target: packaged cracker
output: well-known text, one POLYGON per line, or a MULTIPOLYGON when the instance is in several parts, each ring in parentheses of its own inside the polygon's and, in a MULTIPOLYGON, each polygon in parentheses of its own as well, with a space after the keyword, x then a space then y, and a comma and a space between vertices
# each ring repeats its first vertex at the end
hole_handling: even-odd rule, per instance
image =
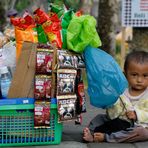
POLYGON ((57 72, 57 95, 61 95, 74 94, 75 92, 75 86, 76 72, 77 74, 76 70, 72 69, 58 69, 57 72))
POLYGON ((42 49, 44 48, 39 48, 37 49, 36 60, 36 73, 39 74, 51 74, 52 70, 53 53, 53 50, 45 49, 46 48, 42 49))
POLYGON ((34 92, 34 96, 36 100, 49 100, 51 97, 51 76, 43 75, 36 75, 35 78, 35 85, 34 89, 35 88, 34 92))
POLYGON ((60 69, 69 68, 70 69, 71 68, 75 68, 75 64, 74 57, 72 53, 65 50, 58 50, 57 61, 59 70, 60 69))
POLYGON ((76 119, 76 95, 68 95, 66 96, 57 96, 58 105, 59 121, 60 122, 69 121, 75 119, 76 119))
POLYGON ((34 115, 34 128, 49 128, 50 126, 50 102, 44 101, 37 101, 35 102, 34 115))

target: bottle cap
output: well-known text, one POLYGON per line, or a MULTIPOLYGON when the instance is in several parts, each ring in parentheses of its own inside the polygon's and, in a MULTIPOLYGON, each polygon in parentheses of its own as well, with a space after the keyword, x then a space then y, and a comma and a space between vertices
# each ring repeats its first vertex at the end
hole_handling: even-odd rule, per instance
POLYGON ((3 74, 4 74, 9 72, 7 66, 2 66, 4 67, 0 67, 0 73, 3 74))

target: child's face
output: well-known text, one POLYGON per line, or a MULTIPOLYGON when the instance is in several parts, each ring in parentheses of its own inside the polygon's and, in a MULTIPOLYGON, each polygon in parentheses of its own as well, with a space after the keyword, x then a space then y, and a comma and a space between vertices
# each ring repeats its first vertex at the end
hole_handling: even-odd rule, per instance
POLYGON ((148 86, 148 63, 137 63, 133 61, 129 63, 127 70, 125 73, 130 87, 131 87, 131 89, 139 91, 144 91, 148 86))

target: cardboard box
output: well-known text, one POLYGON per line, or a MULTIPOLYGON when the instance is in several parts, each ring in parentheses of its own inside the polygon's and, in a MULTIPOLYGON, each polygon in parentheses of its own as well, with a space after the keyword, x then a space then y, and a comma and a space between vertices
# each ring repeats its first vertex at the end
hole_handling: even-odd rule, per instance
POLYGON ((8 98, 33 98, 34 96, 34 77, 35 73, 36 55, 36 44, 31 42, 24 42, 22 47, 22 51, 16 65, 16 69, 14 73, 12 81, 8 94, 8 98))

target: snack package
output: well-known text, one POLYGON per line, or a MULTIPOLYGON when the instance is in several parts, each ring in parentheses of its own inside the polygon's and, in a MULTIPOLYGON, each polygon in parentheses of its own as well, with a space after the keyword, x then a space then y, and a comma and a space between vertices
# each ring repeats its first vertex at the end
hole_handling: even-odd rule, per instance
POLYGON ((79 69, 77 70, 76 83, 76 87, 77 101, 77 114, 80 115, 82 113, 86 112, 86 101, 84 87, 82 76, 82 72, 81 69, 79 69))
POLYGON ((58 47, 60 48, 62 47, 62 43, 61 34, 60 32, 62 28, 61 26, 61 22, 56 13, 51 13, 47 14, 42 10, 39 8, 38 9, 34 11, 34 16, 36 24, 42 25, 43 28, 47 36, 49 41, 51 44, 55 44, 57 48, 58 47))
POLYGON ((76 95, 68 95, 66 96, 57 96, 58 105, 59 121, 60 122, 70 121, 71 120, 76 119, 77 115, 76 117, 76 95))
POLYGON ((42 24, 48 20, 49 19, 49 15, 45 12, 39 8, 37 9, 33 12, 34 16, 34 17, 36 24, 42 24))
POLYGON ((35 22, 32 16, 27 12, 26 11, 23 15, 23 17, 11 17, 11 19, 10 20, 13 25, 19 27, 21 29, 26 29, 31 26, 34 27, 35 27, 35 22))
POLYGON ((50 128, 50 102, 41 101, 37 101, 35 102, 34 115, 34 128, 50 128))
POLYGON ((51 95, 51 76, 43 75, 36 75, 35 78, 34 96, 36 100, 44 100, 42 101, 46 100, 50 101, 51 95))
POLYGON ((15 27, 15 32, 16 46, 16 60, 17 58, 17 61, 20 56, 22 49, 22 45, 24 41, 27 41, 35 43, 37 42, 37 35, 35 34, 37 34, 35 29, 31 27, 28 27, 28 28, 24 30, 25 29, 21 29, 17 27, 15 27))
POLYGON ((20 56, 22 48, 22 45, 24 41, 29 41, 35 43, 37 42, 37 35, 35 34, 37 34, 35 29, 31 27, 28 27, 28 28, 24 30, 17 27, 15 27, 15 32, 16 46, 16 58, 17 60, 20 56))
POLYGON ((84 60, 82 56, 82 54, 77 54, 71 51, 65 50, 58 50, 57 57, 58 68, 61 69, 68 69, 66 68, 70 69, 74 69, 85 68, 85 64, 84 60))
POLYGON ((35 28, 35 24, 34 20, 31 15, 27 12, 26 11, 24 15, 23 16, 23 17, 10 18, 12 19, 10 20, 13 25, 14 25, 15 31, 16 48, 16 59, 18 59, 20 55, 22 47, 23 42, 25 41, 29 41, 34 43, 38 42, 36 29, 35 28))
POLYGON ((76 70, 72 69, 58 69, 57 72, 57 95, 67 95, 74 94, 75 92, 75 84, 76 74, 76 70))
POLYGON ((52 70, 53 53, 53 50, 51 50, 44 48, 45 49, 41 48, 38 47, 37 49, 36 60, 36 73, 39 74, 51 74, 52 70))
POLYGON ((75 68, 75 61, 74 57, 75 59, 74 55, 69 52, 65 50, 58 50, 57 57, 58 68, 60 69, 69 68, 70 69, 71 68, 75 68))
POLYGON ((87 112, 86 111, 86 101, 84 89, 84 85, 83 82, 80 82, 78 85, 78 89, 77 87, 78 91, 78 100, 80 101, 78 101, 81 109, 81 113, 87 112))
POLYGON ((56 13, 50 13, 49 15, 49 19, 45 22, 42 24, 42 26, 44 30, 48 37, 48 39, 51 44, 55 44, 57 48, 58 47, 60 48, 62 47, 62 43, 61 34, 60 32, 62 28, 61 26, 61 22, 58 17, 56 13))
POLYGON ((77 69, 84 68, 85 68, 85 64, 84 60, 82 56, 82 54, 75 54, 74 56, 75 62, 75 66, 77 69))
POLYGON ((41 43, 47 43, 48 41, 48 40, 47 36, 42 27, 42 26, 37 24, 36 26, 37 32, 38 42, 41 43))

